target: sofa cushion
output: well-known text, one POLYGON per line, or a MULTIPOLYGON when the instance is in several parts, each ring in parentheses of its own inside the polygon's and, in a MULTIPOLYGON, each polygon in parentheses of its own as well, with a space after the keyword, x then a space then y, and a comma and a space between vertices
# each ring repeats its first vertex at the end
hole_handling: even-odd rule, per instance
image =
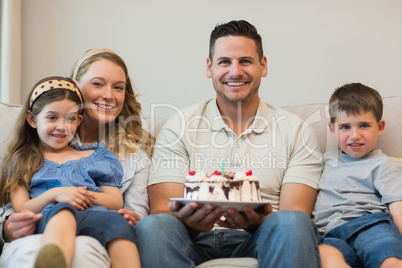
POLYGON ((257 259, 253 258, 245 257, 241 257, 237 258, 223 258, 211 260, 203 263, 195 267, 200 268, 214 268, 212 267, 219 268, 225 268, 240 267, 255 268, 259 268, 257 259))
MULTIPOLYGON (((401 140, 402 126, 399 121, 402 116, 402 96, 396 96, 394 97, 389 97, 383 98, 384 107, 383 112, 383 119, 385 120, 386 124, 385 130, 382 136, 378 138, 376 148, 381 150, 386 154, 393 157, 402 157, 402 143, 397 141, 401 140)), ((337 144, 335 139, 331 135, 327 125, 329 121, 328 105, 323 103, 313 104, 283 107, 287 110, 297 115, 304 120, 308 124, 312 125, 317 135, 321 151, 324 152, 337 149, 337 144)))
POLYGON ((384 105, 383 118, 386 122, 385 129, 382 136, 378 138, 378 140, 376 148, 382 149, 383 152, 387 155, 393 157, 402 158, 402 141, 401 143, 402 135, 402 125, 399 120, 401 120, 402 116, 402 96, 394 96, 396 97, 383 98, 384 105))
POLYGON ((9 136, 13 129, 15 123, 19 115, 21 109, 21 105, 11 105, 0 102, 0 150, 1 154, 4 152, 5 144, 4 144, 6 140, 9 136))

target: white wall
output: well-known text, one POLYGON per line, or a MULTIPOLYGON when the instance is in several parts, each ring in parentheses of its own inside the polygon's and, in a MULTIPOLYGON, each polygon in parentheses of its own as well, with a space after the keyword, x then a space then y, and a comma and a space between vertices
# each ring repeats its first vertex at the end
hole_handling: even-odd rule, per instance
MULTIPOLYGON (((281 106, 285 106, 327 101, 334 88, 348 82, 361 82, 376 89, 385 97, 401 94, 402 74, 402 1, 398 0, 325 0, 179 0, 23 0, 22 6, 23 78, 22 86, 26 95, 34 83, 45 76, 56 75, 69 75, 76 60, 89 48, 105 47, 113 50, 125 59, 132 79, 139 93, 144 115, 151 115, 151 104, 171 104, 182 108, 214 95, 211 81, 205 76, 205 67, 208 50, 209 34, 216 24, 236 19, 246 19, 256 26, 263 39, 264 49, 268 59, 269 75, 263 80, 260 90, 260 96, 264 100, 281 106)), ((160 115, 170 114, 171 110, 158 108, 155 114, 160 115)))

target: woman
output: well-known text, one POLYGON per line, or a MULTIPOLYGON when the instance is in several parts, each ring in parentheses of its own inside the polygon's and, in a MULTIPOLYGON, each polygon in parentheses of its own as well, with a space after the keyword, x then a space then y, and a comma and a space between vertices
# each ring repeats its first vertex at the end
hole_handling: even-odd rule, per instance
POLYGON ((117 156, 123 166, 125 175, 122 182, 123 186, 120 190, 124 197, 125 208, 129 210, 120 211, 134 225, 142 217, 146 216, 149 212, 147 189, 147 184, 152 142, 151 136, 142 128, 141 113, 141 105, 137 100, 124 61, 112 51, 104 49, 95 49, 86 52, 76 64, 71 78, 75 81, 82 92, 85 104, 84 109, 84 117, 74 143, 81 144, 90 144, 94 142, 105 142, 107 147, 117 156))
MULTIPOLYGON (((95 49, 86 52, 77 62, 71 75, 81 90, 84 98, 84 119, 81 124, 78 133, 72 143, 77 144, 89 144, 95 142, 104 142, 108 148, 118 157, 124 169, 123 186, 120 190, 124 199, 124 208, 119 211, 133 226, 143 217, 149 213, 147 190, 147 182, 149 170, 151 150, 153 141, 148 133, 142 129, 142 122, 140 117, 141 106, 136 99, 125 63, 117 54, 110 50, 104 49, 95 49)), ((31 266, 40 244, 40 236, 36 235, 17 240, 6 247, 1 257, 0 266, 19 267, 31 266)), ((89 237, 77 237, 76 250, 71 267, 110 267, 110 261, 104 248, 95 240, 89 237)), ((40 217, 29 212, 12 214, 5 223, 4 228, 5 236, 10 240, 32 234, 40 217)))

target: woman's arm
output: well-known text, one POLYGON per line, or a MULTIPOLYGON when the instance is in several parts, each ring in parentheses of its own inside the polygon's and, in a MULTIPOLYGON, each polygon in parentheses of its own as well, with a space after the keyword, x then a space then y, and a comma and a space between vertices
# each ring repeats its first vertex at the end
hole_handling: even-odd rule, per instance
POLYGON ((149 214, 149 209, 148 188, 147 190, 150 165, 150 157, 142 150, 137 151, 139 152, 131 153, 126 159, 120 161, 123 167, 125 176, 122 182, 123 186, 120 190, 123 196, 124 202, 124 209, 120 209, 119 213, 134 227, 138 221, 149 214), (135 158, 136 161, 127 161, 135 158))
POLYGON ((2 238, 3 242, 10 241, 30 235, 34 233, 37 227, 38 222, 42 218, 42 214, 30 212, 30 211, 25 210, 18 213, 17 212, 13 213, 5 220, 3 228, 3 233, 4 233, 2 238))
POLYGON ((103 206, 111 210, 117 210, 123 208, 123 199, 118 187, 108 186, 102 185, 100 186, 103 191, 104 192, 92 192, 96 195, 96 199, 91 199, 92 203, 95 205, 103 206))
POLYGON ((139 151, 139 152, 131 154, 127 159, 133 159, 138 160, 133 163, 133 161, 121 161, 124 171, 125 177, 123 182, 122 180, 123 187, 119 189, 123 195, 124 201, 124 209, 131 210, 137 213, 142 217, 144 217, 149 214, 150 210, 149 206, 148 189, 148 181, 150 165, 150 160, 148 156, 143 151, 139 151))

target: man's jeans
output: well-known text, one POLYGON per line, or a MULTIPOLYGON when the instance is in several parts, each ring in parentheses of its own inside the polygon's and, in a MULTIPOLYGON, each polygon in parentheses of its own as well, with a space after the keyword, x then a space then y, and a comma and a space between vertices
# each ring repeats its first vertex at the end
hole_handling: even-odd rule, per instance
POLYGON ((257 257, 260 267, 274 267, 309 268, 320 267, 320 259, 318 249, 318 232, 312 220, 305 213, 297 211, 278 211, 269 216, 252 235, 244 231, 228 229, 215 229, 207 233, 202 233, 194 239, 191 238, 183 224, 175 217, 165 214, 153 215, 145 217, 136 225, 135 229, 137 241, 137 245, 140 255, 142 267, 193 267, 211 259, 234 257, 257 257))

